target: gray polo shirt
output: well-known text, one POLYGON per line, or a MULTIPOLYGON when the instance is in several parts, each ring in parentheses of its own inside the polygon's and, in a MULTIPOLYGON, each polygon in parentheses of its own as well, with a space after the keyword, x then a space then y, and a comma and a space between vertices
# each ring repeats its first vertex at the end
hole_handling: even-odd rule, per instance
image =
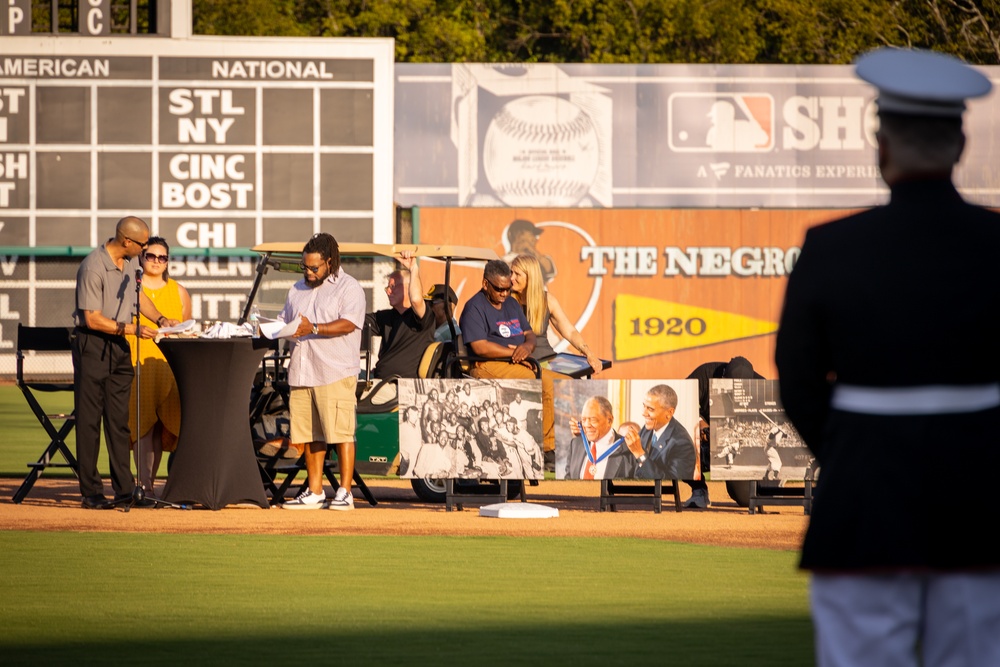
POLYGON ((78 326, 86 326, 83 310, 99 311, 105 316, 117 322, 126 324, 133 321, 137 296, 135 288, 135 271, 140 267, 138 257, 126 259, 120 271, 110 256, 104 243, 85 257, 78 270, 76 286, 76 302, 75 321, 78 326))

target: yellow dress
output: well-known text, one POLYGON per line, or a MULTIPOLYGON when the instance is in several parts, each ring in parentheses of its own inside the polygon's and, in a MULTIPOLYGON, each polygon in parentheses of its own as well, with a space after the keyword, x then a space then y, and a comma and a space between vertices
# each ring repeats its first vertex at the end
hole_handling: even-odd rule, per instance
MULTIPOLYGON (((141 383, 141 428, 136 429, 136 381, 133 380, 130 404, 129 421, 132 443, 136 441, 138 436, 145 435, 159 420, 165 431, 161 436, 164 451, 174 451, 180 428, 180 403, 177 385, 169 365, 158 346, 151 339, 143 339, 139 347, 141 355, 139 374, 141 383)), ((143 286, 143 291, 153 302, 162 315, 169 319, 182 320, 183 311, 178 282, 168 279, 166 285, 158 289, 143 286)), ((136 363, 136 336, 128 336, 134 366, 136 363)), ((141 315, 140 320, 143 325, 156 328, 156 323, 141 315)))

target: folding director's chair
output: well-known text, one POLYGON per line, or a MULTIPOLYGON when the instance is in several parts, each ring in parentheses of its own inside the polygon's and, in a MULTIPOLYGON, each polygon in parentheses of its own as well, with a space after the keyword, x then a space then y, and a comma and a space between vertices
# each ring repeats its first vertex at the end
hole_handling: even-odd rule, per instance
POLYGON ((75 425, 75 410, 70 413, 47 414, 33 392, 48 392, 73 391, 71 347, 70 339, 71 329, 66 327, 28 327, 18 324, 16 359, 16 373, 17 383, 34 414, 50 439, 50 443, 36 462, 27 464, 31 470, 13 497, 13 503, 21 503, 30 491, 43 470, 49 467, 69 467, 79 479, 79 465, 64 441, 75 425), (52 459, 57 453, 61 454, 66 463, 56 462, 52 459), (52 420, 62 420, 57 429, 52 420))

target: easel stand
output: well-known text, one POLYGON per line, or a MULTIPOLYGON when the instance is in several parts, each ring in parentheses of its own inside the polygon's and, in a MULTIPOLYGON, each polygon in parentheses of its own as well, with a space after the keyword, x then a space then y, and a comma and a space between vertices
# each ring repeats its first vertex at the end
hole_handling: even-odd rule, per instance
MULTIPOLYGON (((138 434, 135 445, 136 451, 136 470, 134 476, 134 487, 131 496, 114 500, 109 503, 112 507, 123 505, 126 513, 138 504, 147 502, 147 498, 153 505, 142 505, 150 507, 167 506, 177 509, 190 509, 189 506, 172 503, 158 498, 152 495, 147 496, 144 488, 142 487, 139 466, 142 460, 141 453, 142 434, 138 434)), ((136 305, 135 318, 136 358, 135 374, 136 382, 136 420, 137 430, 141 428, 141 389, 140 322, 140 299, 142 287, 142 269, 137 269, 135 274, 136 282, 136 305)))
POLYGON ((617 505, 631 505, 652 507, 654 513, 662 513, 662 496, 664 491, 673 494, 674 498, 675 512, 681 512, 682 508, 677 480, 666 480, 668 484, 664 485, 664 480, 655 479, 653 486, 634 484, 626 484, 616 483, 612 480, 601 480, 600 511, 617 511, 617 505))
POLYGON ((764 513, 763 507, 770 505, 802 506, 806 516, 811 514, 813 484, 812 480, 806 480, 803 487, 784 487, 759 485, 757 481, 752 481, 750 485, 750 495, 748 508, 749 514, 764 513))

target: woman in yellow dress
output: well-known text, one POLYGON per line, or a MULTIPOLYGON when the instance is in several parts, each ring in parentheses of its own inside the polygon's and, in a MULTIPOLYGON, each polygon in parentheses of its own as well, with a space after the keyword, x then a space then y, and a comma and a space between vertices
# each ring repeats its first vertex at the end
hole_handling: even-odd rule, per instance
MULTIPOLYGON (((141 484, 147 493, 155 496, 153 487, 163 451, 171 452, 175 449, 180 427, 180 402, 176 382, 168 364, 157 344, 150 340, 144 340, 139 346, 139 375, 141 408, 140 412, 141 424, 136 424, 136 411, 137 383, 133 380, 129 422, 134 453, 141 484), (140 436, 141 440, 139 448, 134 445, 140 436)), ((187 290, 168 276, 169 246, 165 239, 151 236, 141 260, 143 267, 142 289, 165 317, 183 322, 191 318, 191 299, 187 290)), ((134 336, 129 336, 133 362, 136 363, 136 341, 134 336)), ((141 324, 150 327, 158 327, 156 323, 141 315, 141 324)))

